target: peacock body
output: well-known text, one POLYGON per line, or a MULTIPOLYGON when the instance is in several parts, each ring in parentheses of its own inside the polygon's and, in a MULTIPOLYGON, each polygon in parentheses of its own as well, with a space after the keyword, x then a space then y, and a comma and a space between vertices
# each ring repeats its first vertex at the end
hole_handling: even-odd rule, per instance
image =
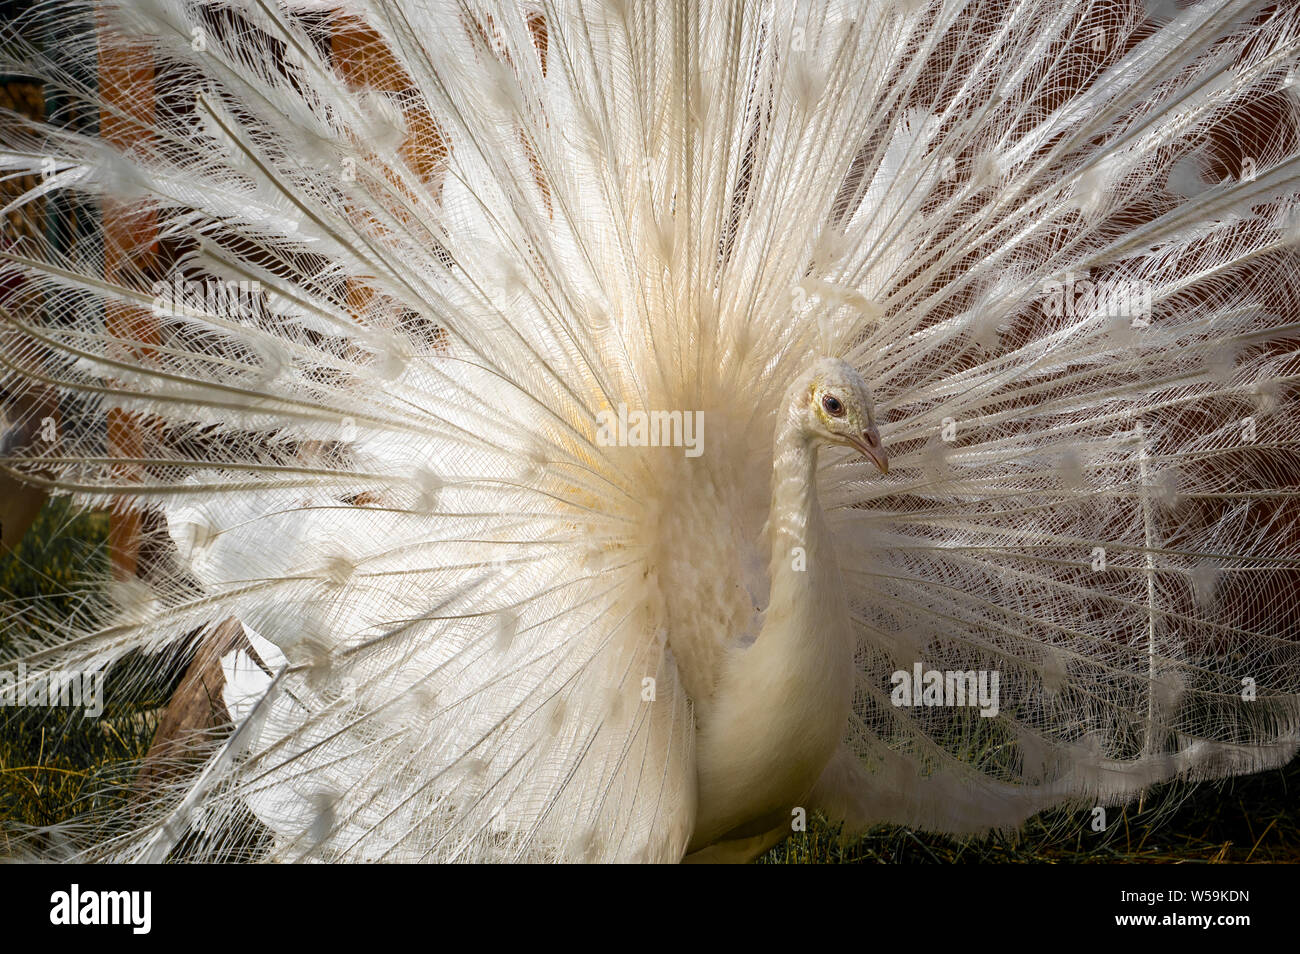
POLYGON ((12 402, 52 389, 71 410, 57 437, 5 450, 6 474, 90 505, 153 516, 159 558, 137 576, 105 585, 111 613, 22 652, 31 671, 150 668, 234 617, 247 641, 223 656, 230 731, 193 741, 197 762, 122 814, 69 826, 76 857, 98 859, 743 861, 782 839, 801 808, 860 829, 890 821, 963 835, 1016 827, 1043 808, 1123 803, 1170 779, 1206 779, 1284 765, 1300 742, 1295 314, 1299 9, 1249 0, 1210 0, 1189 6, 1084 0, 713 3, 390 1, 331 4, 136 0, 50 8, 41 26, 8 30, 6 60, 101 117, 98 133, 8 118, 4 169, 42 177, 12 208, 69 192, 101 202, 104 246, 30 237, 0 251, 3 385, 12 402), (952 698, 951 675, 992 675, 998 698, 982 709, 952 698), (1224 169, 1224 128, 1255 130, 1249 167, 1224 169), (117 85, 93 87, 68 63, 110 63, 117 85))

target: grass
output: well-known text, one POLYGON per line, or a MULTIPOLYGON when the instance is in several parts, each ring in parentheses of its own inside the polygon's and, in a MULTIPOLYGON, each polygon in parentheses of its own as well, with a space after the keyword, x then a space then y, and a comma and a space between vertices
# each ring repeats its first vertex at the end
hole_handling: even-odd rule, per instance
MULTIPOLYGON (((0 708, 0 854, 6 853, 6 823, 40 827, 113 807, 129 797, 129 787, 123 783, 121 765, 144 754, 151 742, 156 724, 152 713, 166 698, 161 692, 123 694, 110 678, 106 684, 102 719, 86 718, 81 708, 0 708)), ((107 569, 106 541, 108 525, 106 514, 76 513, 64 499, 49 501, 20 545, 13 552, 0 555, 0 600, 6 611, 0 630, 0 663, 42 638, 42 631, 76 615, 92 612, 99 593, 93 581, 102 579, 107 569)))
POLYGON ((1151 793, 1142 812, 1136 805, 1109 810, 1106 832, 1091 831, 1092 813, 1053 812, 1036 817, 1016 836, 963 841, 892 826, 883 826, 847 846, 840 844, 837 831, 820 818, 810 818, 807 832, 797 833, 759 860, 765 864, 1120 863, 1294 863, 1300 860, 1300 810, 1296 807, 1300 790, 1300 759, 1282 769, 1200 786, 1170 785, 1151 793))
MULTIPOLYGON (((1300 813, 1293 793, 1300 791, 1300 759, 1280 770, 1198 787, 1167 786, 1149 796, 1144 805, 1111 810, 1105 832, 1091 831, 1091 813, 1046 812, 1013 836, 961 841, 896 827, 882 827, 845 846, 836 829, 814 816, 808 826, 759 860, 767 864, 860 863, 1199 863, 1300 861, 1300 813)), ((170 696, 170 684, 119 686, 109 674, 103 719, 85 719, 79 709, 0 709, 0 857, 6 853, 6 826, 44 826, 122 805, 131 796, 129 763, 143 756, 152 741, 158 708, 170 696)), ((107 573, 107 518, 103 514, 75 512, 64 500, 50 501, 21 545, 12 553, 0 555, 0 600, 8 612, 0 629, 0 662, 41 639, 41 632, 95 608, 95 582, 107 573)))

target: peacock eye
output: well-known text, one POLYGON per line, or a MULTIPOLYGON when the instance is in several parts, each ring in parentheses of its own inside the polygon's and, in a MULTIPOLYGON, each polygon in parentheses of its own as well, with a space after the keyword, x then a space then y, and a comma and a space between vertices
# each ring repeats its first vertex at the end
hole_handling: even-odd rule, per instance
POLYGON ((822 405, 827 412, 836 417, 843 415, 844 411, 844 407, 841 401, 832 395, 828 394, 822 398, 822 405))

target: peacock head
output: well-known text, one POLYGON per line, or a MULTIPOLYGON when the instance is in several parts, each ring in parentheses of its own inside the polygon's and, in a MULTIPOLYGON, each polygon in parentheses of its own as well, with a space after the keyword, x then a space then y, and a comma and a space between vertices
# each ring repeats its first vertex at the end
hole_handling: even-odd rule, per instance
POLYGON ((888 473, 888 457, 882 444, 874 417, 874 398, 866 383, 853 366, 841 359, 828 357, 818 360, 811 370, 810 381, 806 394, 806 428, 815 436, 827 442, 854 448, 874 463, 883 475, 888 473))

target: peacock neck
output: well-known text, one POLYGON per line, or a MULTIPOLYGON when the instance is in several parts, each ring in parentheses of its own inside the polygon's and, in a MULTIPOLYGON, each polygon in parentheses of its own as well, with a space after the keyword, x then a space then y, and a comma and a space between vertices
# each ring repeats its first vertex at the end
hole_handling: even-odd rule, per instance
POLYGON ((775 428, 771 504, 768 527, 771 550, 770 574, 771 592, 766 625, 758 641, 763 653, 782 657, 785 666, 849 666, 852 651, 848 635, 847 608, 839 569, 817 491, 818 440, 802 425, 798 396, 793 394, 787 411, 775 428))
MULTIPOLYGON (((797 414, 791 411, 778 422, 774 436, 774 452, 771 507, 769 517, 773 559, 771 579, 775 582, 782 567, 797 567, 799 562, 792 563, 800 554, 800 547, 805 556, 810 544, 814 544, 825 526, 817 494, 816 475, 818 456, 818 443, 802 427, 797 414)), ((804 568, 792 572, 807 572, 804 568)))
POLYGON ((817 443, 803 424, 801 394, 791 390, 784 415, 775 428, 771 504, 767 529, 771 549, 770 594, 757 640, 732 655, 697 739, 699 806, 692 846, 703 847, 743 825, 789 825, 791 806, 802 805, 843 737, 851 708, 854 673, 852 633, 843 586, 816 488, 817 443))

